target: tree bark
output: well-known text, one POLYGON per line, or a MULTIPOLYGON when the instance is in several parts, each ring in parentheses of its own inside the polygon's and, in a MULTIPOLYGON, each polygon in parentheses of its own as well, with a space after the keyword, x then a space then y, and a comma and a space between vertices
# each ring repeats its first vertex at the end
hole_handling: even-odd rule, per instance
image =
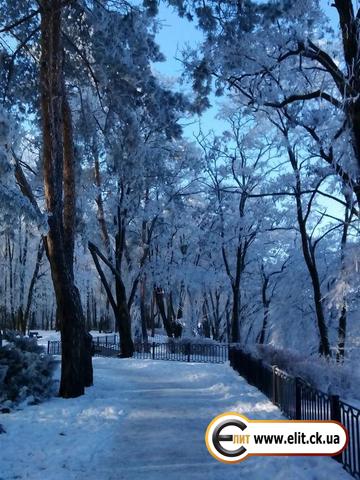
POLYGON ((345 112, 347 116, 352 134, 353 145, 357 161, 358 169, 357 179, 360 180, 360 100, 359 96, 360 92, 360 46, 359 42, 360 34, 359 17, 355 14, 352 0, 335 0, 334 5, 338 11, 340 28, 342 38, 344 57, 347 69, 347 73, 346 77, 348 84, 354 93, 351 97, 347 91, 343 92, 344 97, 345 112))
POLYGON ((141 278, 140 285, 140 304, 141 324, 142 338, 143 342, 147 343, 148 341, 148 337, 147 328, 149 321, 148 309, 146 303, 146 277, 145 275, 141 278))
POLYGON ((269 313, 270 301, 267 296, 267 290, 269 282, 269 277, 265 276, 265 273, 262 277, 263 281, 262 286, 262 293, 263 315, 263 321, 261 330, 258 339, 258 343, 260 344, 264 344, 267 331, 269 317, 269 313))
POLYGON ((171 319, 169 319, 167 314, 166 312, 164 298, 164 291, 159 287, 155 287, 154 289, 154 293, 157 307, 161 318, 163 322, 164 328, 168 337, 173 339, 173 330, 172 326, 171 319))
POLYGON ((88 247, 101 280, 114 313, 116 323, 120 338, 121 357, 132 357, 134 350, 134 346, 131 335, 131 321, 127 303, 125 286, 121 278, 120 273, 93 243, 89 242, 88 247), (111 271, 115 277, 115 283, 116 301, 112 293, 110 285, 103 270, 100 265, 99 258, 111 271))
POLYGON ((121 279, 116 278, 115 282, 115 286, 117 303, 117 321, 120 338, 121 353, 121 357, 127 358, 133 356, 134 350, 134 346, 131 333, 131 321, 130 314, 128 309, 126 293, 125 286, 121 279))
POLYGON ((30 309, 31 307, 34 289, 39 276, 39 272, 44 252, 44 243, 41 238, 38 248, 37 257, 33 274, 31 280, 29 288, 27 297, 27 301, 24 316, 24 325, 25 331, 29 320, 30 309))
MULTIPOLYGON (((345 353, 346 333, 347 329, 347 312, 348 308, 346 295, 344 293, 342 301, 342 306, 338 326, 338 348, 336 357, 338 362, 342 361, 344 359, 345 353)), ((341 273, 344 274, 346 269, 345 259, 346 251, 347 240, 349 227, 352 217, 352 205, 351 198, 347 197, 346 200, 347 205, 345 211, 345 216, 343 229, 341 241, 341 273)))
POLYGON ((327 327, 324 313, 320 279, 316 263, 315 252, 314 246, 312 245, 307 233, 306 222, 306 217, 304 216, 301 198, 301 182, 300 175, 294 151, 289 146, 288 151, 289 159, 295 175, 295 195, 297 220, 300 232, 302 249, 304 258, 311 280, 313 292, 316 316, 318 332, 319 334, 319 355, 330 356, 330 346, 327 327))
POLYGON ((240 307, 240 291, 239 287, 233 286, 232 290, 233 296, 232 314, 231 325, 231 342, 236 343, 240 342, 240 317, 239 313, 240 307))
POLYGON ((69 130, 71 119, 64 110, 66 106, 63 71, 63 51, 61 37, 61 18, 63 3, 59 0, 49 0, 44 2, 41 11, 41 38, 40 83, 43 142, 43 160, 45 195, 49 229, 46 238, 46 252, 49 260, 57 305, 57 312, 60 322, 62 349, 62 364, 59 395, 65 398, 77 397, 84 393, 84 387, 91 384, 92 370, 87 359, 85 348, 85 324, 79 292, 74 282, 73 263, 75 192, 73 174, 73 165, 68 164, 74 160, 69 157, 71 147, 69 130), (90 371, 86 370, 89 365, 90 371))

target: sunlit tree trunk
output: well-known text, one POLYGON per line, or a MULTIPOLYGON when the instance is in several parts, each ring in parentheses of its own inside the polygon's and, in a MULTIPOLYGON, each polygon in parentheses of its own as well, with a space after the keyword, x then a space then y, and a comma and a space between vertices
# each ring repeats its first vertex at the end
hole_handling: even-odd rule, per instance
POLYGON ((63 68, 64 57, 61 38, 61 16, 64 3, 60 0, 50 0, 42 2, 41 17, 41 39, 40 84, 43 141, 43 160, 45 195, 49 229, 46 238, 46 252, 49 260, 56 299, 57 313, 60 323, 62 350, 62 366, 59 395, 66 398, 75 397, 84 394, 84 387, 92 384, 91 356, 85 346, 85 324, 79 292, 74 281, 73 266, 75 211, 75 187, 71 116, 64 89, 63 68))

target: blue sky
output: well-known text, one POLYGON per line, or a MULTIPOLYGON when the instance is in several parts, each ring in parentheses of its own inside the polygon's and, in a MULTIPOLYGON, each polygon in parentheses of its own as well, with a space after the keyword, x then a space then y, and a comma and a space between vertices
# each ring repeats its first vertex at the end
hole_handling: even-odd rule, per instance
MULTIPOLYGON (((197 28, 195 23, 179 17, 174 9, 165 5, 164 2, 160 2, 159 15, 158 17, 162 24, 162 28, 157 35, 157 40, 163 53, 166 57, 166 62, 158 63, 153 67, 163 75, 174 78, 180 76, 182 71, 182 65, 179 60, 181 57, 181 51, 189 45, 192 48, 202 41, 202 32, 197 28)), ((199 121, 203 131, 206 132, 213 130, 217 133, 222 133, 226 128, 224 121, 217 119, 218 105, 221 101, 225 101, 225 98, 217 98, 213 96, 211 99, 213 106, 204 113, 201 117, 194 117, 184 129, 185 136, 190 139, 194 139, 194 134, 199 133, 199 121)), ((331 6, 332 0, 320 0, 321 8, 328 17, 334 30, 338 31, 338 19, 336 9, 331 6)), ((332 201, 325 200, 321 200, 320 203, 327 207, 331 206, 331 210, 341 216, 343 209, 337 204, 332 201)), ((190 91, 191 85, 183 87, 190 91)))
MULTIPOLYGON (((166 61, 155 65, 155 70, 166 76, 174 78, 180 76, 182 71, 182 66, 179 60, 181 57, 181 51, 188 46, 193 47, 202 41, 202 32, 197 28, 195 23, 179 17, 175 10, 171 7, 166 6, 164 2, 160 2, 159 13, 158 18, 162 24, 162 28, 157 35, 157 40, 163 53, 166 57, 166 61)), ((202 128, 205 132, 213 129, 219 134, 225 129, 225 125, 223 121, 216 119, 216 115, 218 111, 218 104, 225 99, 212 97, 211 100, 213 106, 204 113, 200 118, 194 117, 184 129, 186 136, 192 138, 194 133, 199 132, 199 120, 202 128)), ((336 29, 338 23, 337 14, 335 8, 331 6, 332 0, 320 0, 321 7, 326 15, 330 18, 333 28, 336 29)), ((190 86, 184 86, 184 89, 190 90, 190 86)))
MULTIPOLYGON (((172 7, 168 7, 161 1, 158 17, 162 24, 162 28, 157 35, 157 41, 159 44, 162 52, 166 57, 166 62, 158 63, 153 68, 164 75, 171 77, 180 77, 182 70, 182 65, 179 60, 181 57, 181 51, 188 46, 193 47, 200 43, 203 37, 202 32, 196 28, 196 24, 178 16, 176 12, 172 7)), ((185 135, 189 137, 193 137, 193 133, 198 133, 199 129, 199 120, 204 131, 213 129, 220 133, 225 127, 223 122, 215 118, 218 110, 216 103, 221 100, 213 98, 211 102, 215 105, 206 111, 200 118, 196 116, 188 122, 189 124, 184 127, 185 135)), ((191 86, 184 85, 184 89, 190 92, 191 86)))

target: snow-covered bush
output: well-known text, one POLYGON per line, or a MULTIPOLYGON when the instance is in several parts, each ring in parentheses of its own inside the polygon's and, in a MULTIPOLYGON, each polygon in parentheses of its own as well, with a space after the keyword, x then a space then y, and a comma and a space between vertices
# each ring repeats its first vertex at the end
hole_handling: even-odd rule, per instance
POLYGON ((44 348, 38 345, 36 338, 24 337, 21 333, 17 334, 15 331, 6 330, 4 334, 4 339, 13 344, 21 350, 29 352, 37 353, 39 354, 44 352, 44 348))
POLYGON ((21 403, 35 404, 52 395, 54 390, 54 383, 52 376, 55 365, 53 358, 43 353, 43 348, 36 344, 36 340, 21 337, 13 339, 10 343, 0 348, 0 407, 12 407, 21 403))
POLYGON ((201 336, 192 337, 188 336, 185 336, 178 339, 170 339, 169 337, 167 343, 184 344, 199 344, 204 345, 202 344, 211 345, 217 345, 220 343, 219 342, 210 338, 208 338, 201 336))
POLYGON ((340 396, 343 400, 353 401, 354 400, 359 401, 360 373, 350 365, 346 363, 342 364, 337 363, 334 359, 328 359, 318 356, 307 357, 289 349, 280 349, 276 348, 271 345, 256 345, 248 351, 254 356, 260 359, 265 363, 276 366, 294 376, 298 376, 313 386, 327 393, 336 394, 340 396))

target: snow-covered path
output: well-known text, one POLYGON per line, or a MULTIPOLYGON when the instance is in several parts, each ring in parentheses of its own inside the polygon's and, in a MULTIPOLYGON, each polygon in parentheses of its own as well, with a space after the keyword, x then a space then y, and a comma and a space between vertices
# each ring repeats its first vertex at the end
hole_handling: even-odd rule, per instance
POLYGON ((260 393, 248 384, 226 365, 208 365, 146 360, 99 359, 94 360, 95 370, 95 387, 88 389, 86 396, 72 400, 64 400, 57 398, 38 406, 28 407, 14 414, 1 416, 0 420, 8 432, 0 437, 0 480, 20 479, 47 480, 209 480, 249 478, 263 480, 325 480, 352 479, 334 460, 320 457, 252 457, 237 465, 228 465, 217 462, 207 452, 204 441, 204 433, 208 423, 215 416, 225 411, 238 411, 253 419, 281 418, 280 412, 260 393))

